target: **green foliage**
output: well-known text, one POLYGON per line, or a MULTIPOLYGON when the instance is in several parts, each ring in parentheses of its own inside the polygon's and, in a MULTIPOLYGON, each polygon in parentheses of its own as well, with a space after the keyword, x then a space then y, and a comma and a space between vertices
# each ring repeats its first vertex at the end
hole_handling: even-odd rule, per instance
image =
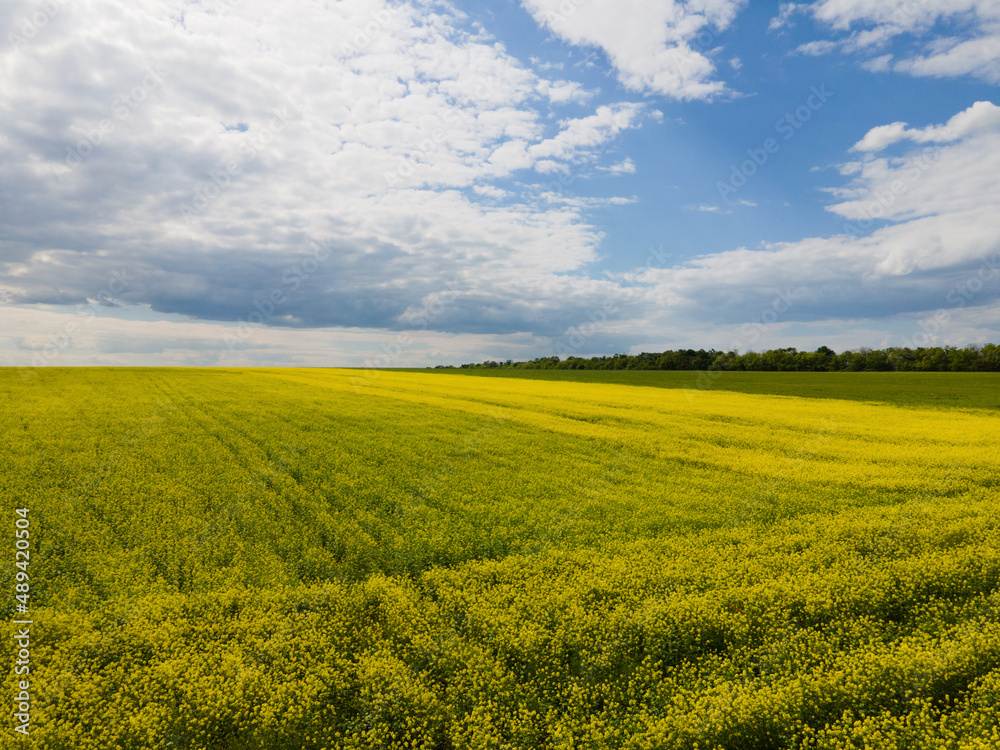
MULTIPOLYGON (((461 365, 460 369, 480 369, 509 368, 533 370, 640 370, 754 372, 1000 372, 1000 346, 992 344, 963 347, 893 347, 883 350, 860 349, 838 353, 823 345, 814 352, 800 352, 794 348, 784 348, 762 352, 750 351, 740 355, 737 351, 697 350, 673 350, 660 353, 620 354, 587 358, 570 356, 563 360, 556 356, 543 357, 528 361, 499 363, 491 360, 480 364, 472 363, 461 365)), ((454 369, 438 365, 438 369, 454 369)))
POLYGON ((482 377, 636 386, 699 391, 728 391, 752 394, 771 394, 810 398, 880 402, 902 406, 985 409, 1000 410, 1000 375, 993 373, 936 373, 836 372, 832 373, 723 371, 577 370, 498 368, 499 369, 411 370, 407 371, 482 377))

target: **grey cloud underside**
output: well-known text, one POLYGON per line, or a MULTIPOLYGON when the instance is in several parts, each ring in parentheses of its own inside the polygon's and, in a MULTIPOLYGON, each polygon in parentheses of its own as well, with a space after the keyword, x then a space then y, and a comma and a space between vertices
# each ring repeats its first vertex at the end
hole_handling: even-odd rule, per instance
POLYGON ((53 262, 35 266, 30 274, 33 283, 12 296, 11 302, 22 304, 75 305, 97 304, 146 305, 158 313, 184 315, 196 320, 293 328, 336 327, 504 334, 529 331, 541 335, 558 336, 569 327, 589 321, 588 314, 601 308, 605 298, 595 296, 567 301, 525 298, 499 291, 476 291, 456 280, 463 275, 462 267, 439 263, 434 267, 395 248, 345 250, 336 247, 323 262, 316 261, 317 244, 306 252, 286 253, 282 260, 238 251, 202 253, 162 251, 154 265, 141 255, 96 259, 79 252, 50 253, 53 262))
POLYGON ((153 264, 141 254, 95 257, 86 252, 47 252, 49 262, 32 265, 31 282, 9 300, 16 303, 77 306, 89 303, 148 306, 157 313, 178 314, 197 320, 230 323, 245 321, 281 328, 342 327, 489 334, 529 333, 558 338, 570 327, 587 324, 609 299, 616 304, 612 322, 674 316, 725 324, 756 322, 770 309, 778 309, 780 322, 806 322, 847 317, 877 319, 954 307, 958 299, 964 307, 992 306, 1000 302, 1000 272, 979 284, 979 272, 989 270, 981 261, 960 263, 953 267, 864 280, 858 276, 843 276, 824 282, 790 273, 773 279, 773 285, 717 285, 710 277, 689 280, 682 295, 656 294, 651 284, 637 288, 648 290, 645 296, 635 294, 636 289, 606 285, 602 291, 560 300, 489 287, 480 279, 473 285, 462 281, 469 269, 462 264, 411 256, 394 247, 335 247, 321 264, 315 261, 316 244, 282 252, 280 257, 240 250, 205 252, 162 250, 153 264), (124 289, 113 283, 117 273, 127 284, 124 289))
POLYGON ((993 271, 991 265, 978 261, 943 270, 917 271, 901 276, 866 281, 860 278, 832 279, 825 283, 816 279, 800 280, 791 275, 774 280, 783 286, 762 286, 743 289, 721 286, 702 290, 704 298, 693 301, 691 316, 720 323, 737 324, 749 322, 812 322, 847 318, 877 320, 958 307, 992 307, 1000 303, 1000 270, 993 271))

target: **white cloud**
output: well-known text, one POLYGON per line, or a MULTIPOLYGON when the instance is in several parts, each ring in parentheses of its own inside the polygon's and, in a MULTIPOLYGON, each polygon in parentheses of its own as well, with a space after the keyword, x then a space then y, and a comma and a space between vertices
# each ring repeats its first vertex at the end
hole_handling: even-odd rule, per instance
MULTIPOLYGON (((925 41, 916 47, 910 55, 892 64, 892 70, 918 76, 947 77, 970 75, 992 83, 1000 82, 1000 5, 994 0, 872 0, 819 0, 811 5, 783 6, 781 16, 771 24, 776 27, 782 25, 793 12, 810 12, 816 20, 836 31, 851 33, 837 42, 846 52, 856 52, 883 46, 891 40, 906 34, 925 41), (935 25, 942 21, 952 23, 963 31, 950 36, 934 34, 935 25)), ((864 63, 870 70, 888 70, 891 58, 884 55, 864 63)))
POLYGON ((905 123, 899 122, 874 128, 867 133, 864 138, 852 147, 852 151, 874 152, 882 150, 890 145, 905 140, 921 143, 935 142, 939 143, 950 142, 976 133, 1000 130, 1000 107, 988 101, 981 101, 975 103, 966 110, 956 115, 943 125, 931 126, 921 129, 909 129, 905 123))
POLYGON ((978 16, 984 18, 996 18, 1000 13, 1000 9, 993 0, 909 0, 820 0, 802 8, 809 10, 815 18, 837 29, 846 30, 859 23, 868 23, 879 27, 904 29, 908 31, 922 31, 930 28, 941 18, 965 16, 978 16))
MULTIPOLYGON (((847 186, 830 190, 841 199, 827 209, 844 219, 842 234, 712 254, 671 268, 649 268, 614 278, 643 286, 652 315, 646 325, 698 326, 701 319, 718 325, 761 322, 785 325, 850 319, 884 321, 922 318, 944 307, 957 321, 959 313, 995 323, 1000 313, 1000 232, 995 217, 1000 214, 1000 196, 995 189, 996 174, 1000 173, 1000 125, 986 129, 981 111, 969 109, 946 123, 918 132, 936 139, 953 122, 964 135, 933 146, 917 145, 900 158, 873 158, 851 163, 841 172, 851 177, 847 186)), ((950 333, 943 340, 955 341, 950 333)))
POLYGON ((890 71, 892 58, 894 57, 890 54, 883 55, 873 58, 862 63, 861 66, 868 71, 878 73, 890 71))
POLYGON ((706 50, 698 48, 699 34, 709 28, 720 30, 726 29, 747 0, 703 0, 684 3, 671 0, 527 0, 521 2, 536 20, 566 41, 578 46, 594 46, 604 50, 617 70, 620 81, 631 90, 654 92, 683 100, 710 99, 724 92, 724 84, 713 79, 716 69, 706 50))
POLYGON ((605 171, 616 175, 636 173, 637 169, 635 162, 630 158, 626 158, 624 161, 614 164, 610 167, 598 167, 598 171, 605 171))
MULTIPOLYGON (((448 331, 560 329, 594 304, 602 283, 570 276, 595 260, 602 235, 584 217, 590 205, 523 203, 493 182, 525 169, 590 169, 617 134, 637 126, 642 105, 621 103, 581 110, 590 95, 574 82, 541 78, 480 31, 466 31, 460 13, 443 4, 373 0, 290 0, 279 7, 259 2, 208 4, 178 0, 139 0, 126 11, 110 0, 63 3, 58 15, 28 43, 0 50, 0 201, 0 301, 21 304, 85 304, 118 268, 136 279, 119 297, 119 302, 202 320, 244 320, 273 291, 284 299, 267 322, 277 326, 379 328, 406 326, 402 315, 454 282, 449 311, 434 322, 448 331), (323 261, 313 268, 317 240, 326 248, 323 261), (555 129, 547 116, 554 110, 564 118, 555 129)), ((4 18, 14 22, 38 7, 26 0, 14 0, 4 18)))
POLYGON ((549 159, 541 159, 534 163, 534 170, 538 173, 544 175, 559 173, 568 173, 569 167, 567 164, 549 159))
POLYGON ((558 192, 548 191, 541 193, 540 198, 548 203, 564 205, 579 209, 595 208, 618 205, 628 205, 638 201, 635 197, 614 196, 606 198, 600 198, 573 196, 568 196, 558 192))
POLYGON ((969 74, 991 83, 1000 83, 1000 19, 984 26, 979 37, 972 39, 950 38, 940 40, 931 45, 928 54, 901 61, 894 66, 897 71, 909 73, 916 76, 951 77, 969 74))
POLYGON ((829 54, 837 49, 839 45, 830 41, 822 40, 803 44, 796 48, 795 52, 808 56, 821 56, 829 54))
POLYGON ((593 97, 593 93, 586 90, 579 83, 572 81, 550 81, 542 79, 538 81, 537 92, 557 104, 563 104, 569 102, 583 102, 593 97))
POLYGON ((613 107, 603 106, 599 107, 594 115, 561 122, 562 129, 557 135, 527 148, 527 152, 532 159, 565 159, 582 150, 595 148, 608 141, 624 130, 633 127, 641 109, 641 105, 631 104, 622 104, 613 107))
POLYGON ((781 3, 779 10, 779 15, 772 19, 769 24, 769 30, 777 30, 785 27, 791 25, 791 21, 795 14, 801 11, 805 6, 801 4, 791 3, 781 3))
POLYGON ((472 188, 477 194, 501 200, 506 198, 511 194, 507 191, 492 185, 476 185, 472 188))
POLYGON ((542 71, 557 70, 565 70, 565 64, 561 62, 554 62, 544 61, 540 58, 536 56, 529 57, 529 62, 537 69, 542 71))
POLYGON ((898 122, 887 125, 877 126, 869 131, 861 141, 852 146, 851 151, 878 151, 905 138, 907 130, 906 123, 898 122))

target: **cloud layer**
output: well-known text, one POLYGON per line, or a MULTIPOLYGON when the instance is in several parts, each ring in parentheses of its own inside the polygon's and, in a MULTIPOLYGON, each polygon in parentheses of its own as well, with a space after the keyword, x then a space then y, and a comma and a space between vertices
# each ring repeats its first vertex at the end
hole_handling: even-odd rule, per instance
POLYGON ((6 303, 82 305, 93 299, 116 269, 135 279, 116 296, 117 302, 146 305, 155 312, 218 321, 246 320, 273 293, 282 299, 266 324, 295 327, 327 326, 400 328, 435 295, 447 295, 435 325, 448 330, 514 332, 544 325, 556 330, 600 298, 603 285, 578 274, 594 257, 601 236, 576 205, 545 201, 547 174, 597 174, 604 149, 621 132, 641 125, 644 106, 626 102, 588 107, 589 94, 576 82, 539 77, 446 4, 352 0, 333 3, 293 0, 278 7, 233 1, 207 5, 147 0, 122 7, 104 0, 65 3, 28 39, 22 32, 38 5, 16 1, 11 29, 22 36, 2 53, 6 84, 0 90, 2 194, 0 294, 6 303), (517 195, 495 183, 526 177, 517 195))
MULTIPOLYGON (((872 129, 854 149, 866 152, 862 160, 842 163, 839 170, 850 182, 827 190, 837 200, 827 209, 844 219, 841 234, 709 255, 678 267, 646 269, 621 275, 621 281, 644 285, 650 310, 659 302, 659 325, 695 324, 702 318, 736 325, 741 319, 747 323, 732 343, 745 349, 757 344, 764 330, 794 323, 808 324, 851 317, 861 320, 918 319, 942 308, 972 310, 993 321, 1000 298, 1000 232, 995 217, 1000 214, 1000 196, 995 189, 996 174, 1000 173, 1000 107, 982 101, 943 124, 910 130, 899 124, 872 129), (941 145, 912 147, 902 156, 876 157, 873 152, 903 140, 941 145)), ((901 338, 886 343, 900 346, 901 338)))
POLYGON ((851 151, 871 152, 880 151, 895 143, 906 140, 918 143, 942 143, 954 141, 972 134, 1000 130, 1000 109, 990 101, 977 102, 968 109, 956 115, 943 125, 912 129, 907 127, 907 123, 895 123, 874 128, 867 133, 864 138, 852 147, 851 151))
POLYGON ((785 3, 772 23, 772 30, 790 24, 799 13, 811 15, 815 20, 841 34, 835 45, 825 40, 802 45, 799 49, 806 54, 825 54, 840 46, 844 51, 869 55, 883 50, 894 41, 909 37, 918 41, 912 50, 901 53, 881 54, 869 61, 868 68, 881 71, 891 70, 916 76, 949 77, 970 75, 991 83, 1000 83, 1000 5, 993 0, 820 0, 812 3, 785 3))
MULTIPOLYGON (((691 345, 749 348, 825 333, 839 321, 890 346, 941 307, 953 310, 954 335, 978 337, 997 326, 1000 278, 985 278, 1000 251, 995 175, 1000 172, 1000 107, 985 98, 933 125, 889 122, 859 133, 824 194, 843 229, 832 235, 706 254, 684 263, 653 253, 643 267, 599 273, 603 234, 598 211, 637 204, 657 212, 645 197, 572 187, 622 184, 657 171, 644 153, 615 148, 632 131, 665 117, 646 98, 709 101, 726 97, 715 67, 716 34, 731 26, 744 1, 631 2, 633 13, 608 0, 522 0, 538 24, 569 44, 601 49, 629 94, 598 92, 564 76, 557 63, 521 62, 453 5, 433 0, 289 0, 278 6, 232 0, 203 4, 177 0, 12 2, 0 22, 0 66, 0 306, 4 329, 17 332, 0 343, 0 358, 17 364, 51 352, 57 362, 232 364, 359 364, 384 354, 395 365, 691 345)), ((945 71, 963 44, 988 40, 1000 13, 991 3, 826 1, 783 7, 776 30, 808 12, 840 37, 797 46, 799 54, 817 57, 837 49, 882 53, 872 65, 891 72, 945 71), (888 42, 908 34, 919 42, 906 58, 888 42)), ((721 222, 727 213, 686 196, 675 212, 721 222)), ((989 62, 947 72, 989 78, 989 62)), ((745 198, 740 207, 765 208, 745 198)))

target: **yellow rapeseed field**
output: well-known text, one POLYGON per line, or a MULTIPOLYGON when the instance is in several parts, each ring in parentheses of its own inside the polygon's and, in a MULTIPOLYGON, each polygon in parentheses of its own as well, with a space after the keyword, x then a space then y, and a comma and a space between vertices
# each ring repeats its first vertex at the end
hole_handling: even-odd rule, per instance
MULTIPOLYGON (((28 738, 4 729, 0 747, 96 750, 138 748, 478 748, 513 748, 982 750, 1000 747, 1000 413, 994 409, 923 408, 862 401, 439 374, 332 370, 0 370, 3 506, 12 539, 17 508, 31 518, 31 730, 28 738)), ((13 593, 16 573, 11 543, 4 581, 13 593)), ((5 696, 18 693, 12 667, 5 672, 5 696)), ((3 658, 13 666, 18 645, 7 638, 3 658)))

